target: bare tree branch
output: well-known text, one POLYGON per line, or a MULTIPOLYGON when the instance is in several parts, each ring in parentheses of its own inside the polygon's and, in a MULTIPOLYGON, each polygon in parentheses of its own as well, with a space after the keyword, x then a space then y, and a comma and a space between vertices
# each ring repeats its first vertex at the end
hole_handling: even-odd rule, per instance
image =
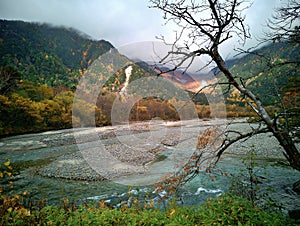
POLYGON ((271 19, 268 20, 268 26, 271 30, 271 32, 267 33, 266 36, 270 39, 274 41, 290 41, 298 43, 300 42, 300 22, 299 18, 300 12, 300 2, 297 0, 288 0, 288 2, 284 5, 276 9, 274 14, 271 19))
POLYGON ((224 152, 233 144, 239 141, 244 140, 248 138, 255 136, 253 135, 263 134, 269 132, 270 132, 268 128, 264 128, 262 129, 254 129, 250 132, 246 133, 242 133, 235 131, 229 131, 231 130, 226 131, 224 135, 225 135, 226 138, 223 141, 222 145, 217 150, 217 158, 216 163, 218 162, 224 152), (232 133, 238 133, 238 136, 234 138, 232 138, 228 135, 232 133))
MULTIPOLYGON (((172 46, 175 47, 163 58, 160 63, 166 63, 171 62, 175 63, 174 67, 166 72, 172 71, 187 65, 190 66, 190 62, 194 61, 195 57, 206 55, 217 65, 223 79, 219 83, 227 84, 230 90, 233 86, 238 92, 240 97, 244 99, 261 120, 265 127, 264 129, 254 130, 249 133, 241 134, 232 140, 225 139, 223 144, 220 145, 217 156, 219 159, 222 154, 229 146, 238 141, 257 134, 271 132, 284 149, 284 153, 291 166, 300 171, 300 154, 291 137, 289 131, 282 129, 277 126, 277 119, 272 117, 268 112, 259 97, 248 88, 245 79, 233 73, 227 66, 219 51, 220 45, 234 36, 239 38, 243 42, 250 37, 248 26, 244 24, 245 18, 242 13, 246 8, 251 6, 245 1, 241 0, 230 0, 226 1, 216 0, 204 0, 200 3, 183 0, 150 0, 153 8, 161 9, 168 23, 172 22, 182 28, 180 36, 178 36, 172 46), (197 49, 190 52, 191 46, 197 49), (180 47, 181 42, 185 44, 180 47)), ((287 30, 298 21, 299 16, 299 3, 295 0, 289 0, 289 7, 279 9, 280 18, 279 22, 273 23, 278 26, 279 30, 291 37, 291 33, 287 30), (286 24, 282 25, 285 19, 289 19, 289 28, 286 24)), ((288 64, 298 64, 292 60, 288 60, 283 62, 273 63, 268 63, 264 70, 288 64)), ((299 35, 299 25, 296 29, 292 29, 293 34, 299 35)), ((159 71, 160 75, 165 71, 159 71)), ((259 53, 252 52, 258 56, 259 53)), ((199 157, 204 158, 201 154, 199 157)))

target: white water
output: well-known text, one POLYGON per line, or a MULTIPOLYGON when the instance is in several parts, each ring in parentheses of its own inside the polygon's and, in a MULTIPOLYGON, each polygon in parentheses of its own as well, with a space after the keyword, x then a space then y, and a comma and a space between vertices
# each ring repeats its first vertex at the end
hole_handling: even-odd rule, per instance
POLYGON ((199 187, 196 193, 195 194, 195 195, 199 195, 201 192, 210 193, 220 193, 224 192, 220 189, 208 189, 201 187, 199 187))
POLYGON ((128 86, 131 74, 132 74, 132 70, 133 70, 132 66, 128 66, 125 70, 126 79, 123 87, 120 92, 121 95, 125 95, 126 94, 126 90, 128 86))
MULTIPOLYGON (((179 162, 180 157, 191 156, 188 152, 194 150, 186 147, 193 147, 193 140, 187 140, 174 147, 167 147, 163 153, 167 158, 161 161, 155 162, 147 166, 152 173, 148 175, 131 175, 120 179, 121 184, 114 181, 77 181, 61 179, 42 177, 35 173, 40 166, 36 166, 36 168, 22 171, 18 178, 14 183, 14 189, 18 193, 28 190, 34 199, 47 198, 48 203, 55 203, 64 197, 77 200, 103 200, 114 203, 133 195, 146 195, 147 189, 143 190, 141 186, 133 186, 136 184, 149 184, 150 180, 155 180, 155 175, 164 174, 174 169, 174 162, 179 162), (133 185, 128 193, 129 185, 133 185), (171 156, 176 156, 176 160, 171 156)), ((95 129, 86 129, 79 129, 54 131, 42 133, 22 135, 0 139, 0 162, 4 163, 8 157, 12 163, 19 162, 37 161, 47 159, 54 160, 63 155, 78 152, 78 147, 72 140, 68 141, 69 138, 73 137, 73 132, 81 133, 87 136, 95 129)), ((282 201, 287 208, 294 209, 300 207, 300 196, 291 190, 292 184, 299 179, 299 172, 288 168, 284 168, 272 164, 263 169, 259 169, 258 173, 266 178, 260 186, 268 187, 273 189, 272 198, 282 201)), ((219 175, 213 182, 205 172, 201 172, 197 178, 185 185, 182 191, 185 204, 198 204, 200 201, 205 200, 209 197, 215 197, 225 192, 230 182, 230 178, 219 175)), ((191 138, 193 133, 199 134, 199 130, 204 129, 212 125, 220 125, 221 121, 213 120, 208 121, 190 121, 170 122, 166 123, 169 135, 178 132, 191 138)), ((262 153, 267 156, 267 151, 281 150, 276 143, 268 135, 260 137, 255 137, 249 141, 249 145, 255 143, 262 153)), ((151 141, 160 141, 165 134, 163 130, 159 130, 132 135, 128 134, 120 135, 126 139, 132 136, 134 142, 142 146, 142 141, 148 142, 151 136, 151 141), (142 139, 145 134, 146 139, 142 139)), ((235 158, 228 156, 219 163, 218 167, 226 172, 236 174, 244 167, 239 158, 235 158)), ((113 131, 114 127, 95 128, 99 133, 113 131)), ((248 126, 237 123, 230 126, 246 130, 248 126)), ((237 144, 234 149, 235 153, 244 148, 237 144)), ((159 198, 165 194, 155 194, 150 194, 159 198)), ((242 144, 246 145, 247 141, 242 144)))

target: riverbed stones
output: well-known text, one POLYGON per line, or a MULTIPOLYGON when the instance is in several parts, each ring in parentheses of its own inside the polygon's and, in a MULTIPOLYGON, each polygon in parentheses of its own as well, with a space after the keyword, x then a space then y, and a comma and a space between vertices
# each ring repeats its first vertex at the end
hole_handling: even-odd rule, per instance
MULTIPOLYGON (((0 141, 0 155, 3 163, 9 157, 12 161, 27 161, 32 160, 36 161, 49 159, 53 162, 45 164, 31 167, 27 170, 22 172, 15 183, 34 183, 32 186, 38 186, 40 176, 36 176, 36 172, 45 177, 90 181, 97 180, 104 180, 105 178, 118 179, 118 176, 133 174, 132 177, 141 177, 146 179, 151 178, 142 172, 154 166, 159 166, 155 169, 160 172, 164 166, 164 162, 169 160, 174 155, 183 155, 190 156, 188 151, 193 150, 197 141, 197 135, 209 126, 219 124, 214 120, 209 121, 186 121, 165 123, 162 130, 153 123, 146 122, 127 126, 118 126, 94 128, 78 128, 70 130, 51 131, 38 134, 21 135, 9 138, 2 138, 0 141), (74 144, 74 133, 80 133, 84 137, 82 140, 93 144, 95 138, 111 149, 110 152, 114 154, 116 159, 119 159, 132 166, 107 170, 105 175, 95 171, 85 160, 82 154, 74 144), (126 141, 130 145, 129 139, 132 139, 134 145, 140 153, 135 153, 136 150, 128 150, 123 152, 126 141), (121 147, 116 139, 121 137, 127 139, 121 147), (96 137, 89 136, 94 130, 98 133, 96 137), (180 136, 180 142, 176 145, 177 135, 180 136), (143 163, 147 162, 154 157, 157 159, 143 165, 143 163), (196 135, 195 140, 190 138, 196 135), (28 149, 23 149, 23 147, 31 147, 28 149), (28 179, 32 177, 35 181, 28 179), (27 179, 23 181, 23 177, 27 179)), ((271 183, 276 176, 287 170, 283 168, 275 174, 272 174, 273 169, 273 159, 283 161, 282 149, 276 141, 268 134, 262 134, 254 137, 244 142, 238 142, 227 152, 233 155, 224 155, 224 160, 234 163, 235 159, 244 157, 245 151, 254 149, 260 159, 269 161, 272 157, 272 165, 267 170, 268 174, 268 178, 261 186, 270 185, 276 193, 276 197, 283 202, 286 209, 293 210, 299 209, 299 193, 292 191, 292 185, 299 177, 298 172, 290 170, 288 174, 284 172, 282 183, 271 183), (288 182, 289 186, 288 189, 281 185, 288 182)), ((247 124, 235 123, 228 127, 231 129, 236 129, 243 132, 251 130, 250 126, 256 126, 252 124, 247 126, 247 124)), ((64 180, 50 180, 42 178, 53 183, 64 182, 64 180)), ((84 182, 81 184, 95 184, 92 182, 84 182)), ((54 188, 49 185, 50 189, 54 188)))
POLYGON ((119 143, 113 143, 115 144, 111 144, 105 145, 106 148, 114 157, 123 162, 126 162, 135 165, 144 165, 149 162, 155 160, 155 155, 150 152, 146 150, 136 148, 127 146, 125 144, 119 143))
POLYGON ((1 143, 1 151, 10 151, 10 152, 22 150, 30 150, 42 148, 47 147, 47 146, 44 142, 33 140, 29 140, 25 141, 22 140, 18 141, 9 141, 5 143, 1 143))
POLYGON ((180 135, 178 134, 168 134, 166 135, 165 135, 161 141, 161 144, 168 146, 176 146, 180 141, 180 135))
POLYGON ((52 178, 59 178, 75 180, 85 180, 92 181, 99 180, 112 179, 118 177, 127 175, 144 173, 146 164, 156 159, 156 154, 165 149, 158 149, 155 154, 151 148, 149 150, 145 149, 131 148, 119 142, 114 143, 108 143, 104 145, 107 151, 111 154, 112 160, 121 163, 117 166, 113 167, 110 169, 106 169, 94 170, 82 155, 82 153, 78 151, 78 152, 61 156, 49 164, 41 168, 38 172, 39 175, 52 178))
POLYGON ((58 178, 74 180, 99 181, 107 179, 112 179, 118 177, 127 175, 144 173, 145 169, 142 167, 136 167, 132 165, 124 164, 107 169, 100 169, 94 168, 85 160, 80 152, 76 152, 78 153, 67 154, 60 157, 46 166, 40 169, 38 172, 39 175, 52 178, 58 178))
POLYGON ((93 170, 84 159, 79 151, 76 153, 63 155, 56 160, 52 162, 46 166, 40 169, 38 172, 39 175, 52 178, 59 178, 77 180, 87 180, 91 181, 100 180, 104 180, 105 178, 93 170))
MULTIPOLYGON (((164 146, 173 146, 179 143, 179 136, 175 134, 170 134, 164 137, 162 142, 155 145, 147 145, 135 146, 120 142, 115 136, 127 136, 131 139, 133 134, 142 134, 149 129, 147 125, 137 124, 128 128, 118 127, 113 130, 108 128, 96 128, 97 136, 99 140, 103 145, 106 151, 110 153, 112 160, 119 164, 109 169, 101 169, 101 166, 92 168, 86 160, 86 156, 82 156, 82 152, 68 153, 61 156, 49 164, 39 169, 38 174, 42 176, 54 178, 61 178, 75 180, 99 180, 110 179, 128 175, 144 173, 148 164, 156 160, 158 154, 159 154, 165 150, 164 146)), ((65 145, 69 145, 74 143, 75 139, 70 133, 66 134, 57 133, 49 136, 43 140, 48 146, 65 145)), ((77 136, 76 141, 77 143, 81 138, 85 142, 93 142, 95 138, 89 135, 86 130, 79 130, 80 136, 77 136)))

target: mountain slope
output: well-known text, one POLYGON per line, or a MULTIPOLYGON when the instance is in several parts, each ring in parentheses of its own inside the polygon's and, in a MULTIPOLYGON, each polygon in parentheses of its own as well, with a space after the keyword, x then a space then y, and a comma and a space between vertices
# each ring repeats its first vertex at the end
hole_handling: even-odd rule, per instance
POLYGON ((70 87, 75 86, 80 76, 87 67, 97 58, 102 54, 114 47, 108 42, 103 40, 95 41, 75 30, 61 27, 59 28, 44 24, 29 23, 21 21, 12 21, 0 20, 0 66, 12 66, 21 72, 23 78, 32 82, 40 84, 46 84, 50 86, 55 86, 66 85, 70 87))
POLYGON ((256 50, 252 54, 248 54, 238 59, 233 60, 229 62, 229 68, 233 75, 241 77, 243 80, 245 85, 261 99, 265 105, 273 105, 280 100, 278 100, 278 94, 283 95, 283 87, 287 86, 291 78, 295 77, 299 77, 300 73, 297 63, 288 64, 284 64, 284 62, 294 62, 298 61, 299 66, 300 52, 300 48, 299 44, 288 43, 282 42, 284 43, 273 43, 256 50))

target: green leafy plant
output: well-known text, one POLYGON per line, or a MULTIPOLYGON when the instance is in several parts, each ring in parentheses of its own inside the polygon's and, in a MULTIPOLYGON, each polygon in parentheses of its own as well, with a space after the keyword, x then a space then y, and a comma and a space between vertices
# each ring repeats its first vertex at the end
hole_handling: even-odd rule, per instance
POLYGON ((35 224, 44 225, 273 225, 295 225, 298 223, 292 220, 280 213, 266 211, 252 205, 248 200, 235 196, 225 195, 215 199, 209 199, 205 204, 198 207, 185 207, 173 206, 163 211, 158 209, 153 208, 148 210, 134 207, 130 208, 112 209, 106 207, 94 205, 82 205, 75 209, 55 206, 46 206, 40 210, 14 209, 3 214, 0 224, 7 225, 31 225, 35 224))

